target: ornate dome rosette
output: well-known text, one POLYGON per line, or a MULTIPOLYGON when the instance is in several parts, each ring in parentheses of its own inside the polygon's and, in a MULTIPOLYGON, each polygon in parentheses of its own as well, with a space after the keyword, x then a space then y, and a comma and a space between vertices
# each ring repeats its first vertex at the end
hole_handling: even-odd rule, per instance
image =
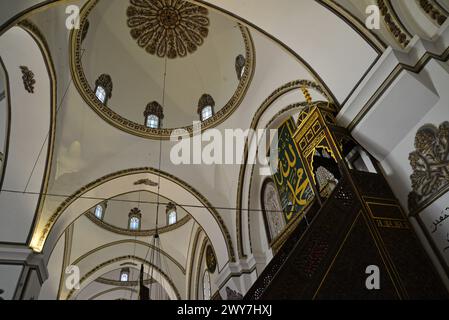
POLYGON ((73 29, 70 36, 71 45, 70 66, 75 86, 86 103, 104 120, 118 129, 143 138, 168 140, 174 130, 181 129, 193 136, 193 122, 198 116, 195 110, 198 100, 204 89, 217 94, 214 98, 216 107, 212 116, 201 122, 201 131, 215 127, 227 119, 239 106, 246 94, 255 71, 255 50, 249 29, 219 14, 181 0, 130 0, 126 2, 119 0, 88 0, 82 9, 80 16, 80 29, 73 29), (149 99, 160 99, 162 82, 158 84, 157 74, 163 76, 165 62, 158 57, 174 58, 184 57, 186 59, 168 59, 168 66, 182 69, 183 73, 178 73, 178 69, 171 69, 168 77, 171 82, 171 86, 164 104, 164 127, 154 128, 147 126, 143 115, 145 110, 141 100, 147 103, 149 99), (114 79, 115 100, 108 101, 107 105, 100 102, 96 97, 94 90, 95 81, 94 76, 107 71, 114 79), (235 76, 234 68, 224 71, 228 75, 228 86, 223 92, 218 82, 223 76, 208 65, 227 64, 234 61, 237 54, 243 54, 245 61, 244 71, 239 79, 235 76), (219 47, 223 44, 214 35, 218 34, 234 41, 232 46, 219 47), (196 74, 189 73, 192 65, 195 60, 202 64, 193 71, 201 70, 208 73, 196 74), (91 33, 83 40, 82 30, 89 19, 91 33), (206 78, 211 88, 204 88, 195 81, 206 78), (82 61, 82 46, 92 46, 82 61), (206 35, 210 38, 208 43, 203 45, 203 50, 197 50, 199 45, 203 44, 206 35), (153 87, 141 90, 143 83, 152 83, 153 87), (111 23, 120 17, 124 17, 125 23, 111 23), (192 87, 188 90, 178 82, 187 83, 192 87), (154 55, 145 54, 154 52, 149 47, 155 45, 154 55), (106 49, 117 45, 117 51, 106 49), (124 54, 129 54, 129 60, 123 60, 124 54), (184 115, 179 119, 173 120, 173 116, 184 115), (179 11, 178 16, 168 8, 179 11), (107 38, 111 34, 115 34, 116 38, 107 38), (192 120, 184 121, 188 114, 192 120), (157 16, 149 13, 159 12, 157 16), (154 74, 149 70, 158 70, 154 74), (229 81, 236 83, 229 86, 229 81), (154 40, 158 37, 165 40, 154 40), (191 99, 187 104, 185 99, 191 99), (196 50, 196 54, 189 54, 196 50))
POLYGON ((203 43, 208 34, 208 30, 209 22, 207 9, 182 0, 130 0, 130 5, 127 10, 127 24, 131 31, 131 36, 136 40, 138 45, 143 48, 150 54, 173 59, 179 57, 184 57, 189 53, 195 52, 203 43))

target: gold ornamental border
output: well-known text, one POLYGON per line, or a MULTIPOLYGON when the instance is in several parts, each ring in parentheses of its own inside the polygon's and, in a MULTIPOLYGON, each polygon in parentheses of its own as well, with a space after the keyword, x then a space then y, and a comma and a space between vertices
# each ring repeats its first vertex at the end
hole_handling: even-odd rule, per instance
MULTIPOLYGON (((56 130, 57 110, 57 86, 58 86, 55 66, 48 43, 44 35, 38 27, 32 22, 29 20, 25 19, 16 24, 28 33, 33 38, 42 54, 43 59, 48 73, 50 84, 50 96, 51 100, 50 111, 50 124, 48 136, 48 140, 47 153, 45 162, 44 173, 38 201, 33 220, 32 226, 27 237, 27 245, 31 244, 33 238, 40 220, 45 200, 43 195, 47 193, 51 170, 51 165, 53 160, 56 130)), ((9 129, 10 123, 8 123, 8 139, 7 144, 9 147, 9 129)), ((8 95, 8 103, 10 103, 10 98, 8 95)))
MULTIPOLYGON (((89 298, 87 299, 90 300, 94 300, 99 297, 106 294, 116 291, 128 291, 134 293, 138 295, 138 291, 136 289, 120 286, 116 286, 118 287, 111 288, 100 292, 95 294, 89 298)), ((114 299, 117 300, 128 300, 124 298, 119 298, 121 299, 114 299)))
MULTIPOLYGON (((200 284, 200 276, 202 273, 202 269, 203 263, 205 259, 205 255, 206 247, 209 242, 209 240, 206 236, 203 240, 200 250, 199 254, 199 258, 197 266, 196 279, 196 299, 199 300, 200 284)), ((206 267, 205 271, 207 271, 207 265, 206 267)))
MULTIPOLYGON (((288 223, 287 223, 283 231, 273 239, 269 241, 269 245, 276 253, 286 240, 290 237, 291 233, 295 230, 296 226, 300 223, 306 214, 311 205, 312 205, 313 201, 311 201, 288 223)), ((328 102, 324 101, 317 101, 310 103, 305 101, 290 104, 275 114, 268 122, 266 126, 267 129, 271 127, 274 121, 283 115, 292 110, 300 108, 324 106, 328 106, 328 102)), ((253 181, 254 173, 255 166, 253 164, 249 181, 249 189, 248 197, 247 208, 251 208, 251 190, 253 185, 253 181)), ((248 225, 250 225, 250 215, 248 215, 248 225)), ((251 239, 250 236, 250 247, 252 251, 251 239)), ((297 153, 301 153, 299 149, 297 153)), ((264 211, 261 213, 265 215, 264 211)))
MULTIPOLYGON (((130 236, 143 237, 153 236, 156 232, 156 229, 132 230, 119 227, 113 225, 97 218, 92 212, 87 212, 85 215, 89 220, 98 226, 110 232, 122 235, 130 236)), ((174 224, 161 227, 157 231, 158 234, 162 234, 179 228, 189 222, 192 217, 188 214, 174 224)))
MULTIPOLYGON (((188 263, 190 267, 186 270, 188 270, 187 279, 187 288, 188 286, 187 295, 187 299, 191 301, 194 292, 192 284, 193 272, 195 257, 197 250, 198 243, 201 233, 204 233, 203 229, 200 227, 195 231, 195 235, 193 241, 192 248, 192 252, 188 261, 186 259, 186 268, 188 263)), ((192 237, 192 232, 191 235, 192 237)))
MULTIPOLYGON (((100 277, 93 281, 99 283, 113 286, 118 287, 135 287, 139 285, 139 281, 125 281, 127 282, 100 277)), ((153 284, 157 282, 153 279, 144 279, 143 283, 146 285, 153 284)))
MULTIPOLYGON (((81 278, 79 283, 80 285, 86 281, 90 276, 99 270, 103 268, 116 262, 118 262, 131 259, 139 261, 141 263, 145 264, 154 269, 158 271, 161 275, 169 284, 173 290, 178 300, 181 300, 181 295, 180 297, 179 291, 173 282, 167 274, 162 270, 158 267, 139 257, 132 255, 123 256, 111 259, 100 264, 88 272, 81 278)), ((65 300, 70 300, 74 294, 78 290, 74 288, 74 289, 70 290, 65 300)))
MULTIPOLYGON (((104 120, 115 127, 126 132, 143 138, 168 140, 173 131, 179 129, 185 129, 192 137, 193 133, 193 125, 176 128, 168 128, 154 129, 127 119, 123 117, 111 109, 100 102, 97 98, 84 73, 81 58, 81 51, 82 31, 89 15, 95 6, 101 0, 89 0, 81 10, 80 29, 73 29, 70 35, 70 67, 73 80, 78 91, 86 103, 104 120)), ((245 49, 245 70, 233 95, 227 103, 210 118, 201 122, 201 130, 205 130, 216 126, 224 121, 238 108, 246 94, 252 80, 255 69, 255 49, 249 29, 238 23, 244 41, 245 49)))
POLYGON ((130 239, 124 239, 126 240, 121 240, 110 242, 95 248, 87 252, 80 256, 76 259, 71 262, 71 265, 77 265, 90 256, 101 251, 101 250, 105 249, 124 244, 128 244, 141 245, 148 248, 158 252, 168 259, 185 275, 186 271, 184 267, 173 257, 165 251, 153 245, 143 241, 130 239))
POLYGON ((39 252, 41 251, 50 232, 57 220, 70 205, 85 193, 109 181, 125 176, 142 173, 147 173, 159 175, 164 178, 178 185, 196 197, 209 211, 218 224, 226 241, 226 245, 230 262, 236 262, 231 236, 222 218, 218 212, 202 194, 182 180, 171 174, 149 167, 142 167, 140 168, 132 168, 112 173, 104 176, 82 187, 61 203, 53 214, 48 219, 44 227, 40 232, 39 237, 36 233, 35 245, 33 246, 33 250, 39 252))

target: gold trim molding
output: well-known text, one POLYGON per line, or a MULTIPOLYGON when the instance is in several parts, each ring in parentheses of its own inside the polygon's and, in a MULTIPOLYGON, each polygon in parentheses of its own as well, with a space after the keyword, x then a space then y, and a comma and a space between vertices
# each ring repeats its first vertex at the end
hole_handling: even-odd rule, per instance
MULTIPOLYGON (((106 230, 117 234, 130 236, 143 237, 148 236, 152 236, 156 233, 156 229, 134 230, 126 229, 117 227, 97 218, 92 212, 87 212, 85 215, 89 220, 98 226, 106 230)), ((191 220, 191 216, 188 214, 174 224, 165 226, 158 229, 158 234, 162 234, 176 229, 184 225, 191 220)))
POLYGON ((44 197, 43 195, 47 193, 54 150, 56 127, 57 80, 54 62, 46 39, 38 27, 30 21, 25 19, 19 22, 17 25, 27 32, 34 40, 41 51, 50 81, 50 93, 51 101, 50 112, 51 110, 50 119, 50 124, 48 136, 49 138, 43 179, 37 206, 35 213, 32 227, 28 236, 27 243, 30 244, 36 233, 36 229, 40 221, 44 203, 44 197))
POLYGON ((41 230, 39 235, 35 234, 32 240, 33 246, 33 250, 37 252, 41 252, 47 238, 52 228, 58 219, 67 208, 81 196, 91 190, 109 181, 125 176, 142 173, 148 173, 158 175, 180 186, 196 197, 212 215, 218 224, 226 241, 228 256, 231 262, 235 262, 235 255, 230 234, 222 218, 216 209, 212 206, 208 200, 195 189, 185 182, 171 174, 149 167, 143 167, 141 168, 133 168, 120 171, 106 175, 88 184, 81 188, 63 201, 52 215, 48 219, 46 224, 41 230))
MULTIPOLYGON (((89 15, 99 0, 90 0, 82 9, 80 21, 81 28, 79 30, 73 29, 70 35, 71 50, 70 55, 70 65, 73 80, 78 91, 88 105, 104 120, 118 129, 137 136, 150 139, 159 139, 168 140, 172 132, 177 129, 183 129, 193 135, 193 125, 177 128, 149 128, 142 124, 126 119, 103 104, 98 100, 85 75, 82 66, 81 55, 82 29, 89 15)), ((205 130, 216 126, 226 120, 239 106, 245 96, 253 77, 255 69, 255 50, 252 38, 248 29, 238 23, 244 42, 246 54, 246 61, 244 74, 241 78, 234 94, 227 103, 210 118, 201 122, 201 130, 205 130)))
POLYGON ((209 241, 210 240, 206 237, 205 237, 202 242, 199 254, 196 276, 196 286, 195 284, 196 292, 196 299, 199 300, 200 280, 200 276, 202 273, 203 265, 206 271, 207 269, 207 268, 204 263, 204 265, 203 264, 203 260, 205 263, 205 253, 206 247, 209 241))
POLYGON ((385 24, 387 26, 387 30, 389 31, 396 41, 402 48, 406 48, 410 42, 412 36, 405 27, 402 23, 391 4, 390 0, 377 0, 377 4, 379 8, 385 24))
POLYGON ((87 252, 82 255, 76 259, 70 264, 74 265, 78 265, 81 261, 85 259, 91 255, 103 249, 123 244, 127 244, 130 243, 135 245, 139 244, 150 249, 156 250, 170 260, 173 264, 177 266, 183 274, 186 274, 186 270, 175 258, 170 255, 165 251, 154 246, 144 241, 127 239, 128 240, 119 240, 114 242, 110 242, 87 252))
MULTIPOLYGON (((147 265, 152 268, 158 271, 165 280, 169 283, 176 295, 178 300, 181 300, 181 297, 177 288, 171 279, 166 275, 164 271, 141 258, 133 255, 129 255, 127 256, 123 256, 114 258, 104 262, 100 264, 88 272, 80 279, 79 283, 80 285, 84 282, 93 274, 99 270, 113 263, 125 260, 136 260, 147 265)), ((65 300, 69 300, 77 290, 75 289, 71 289, 67 296, 65 300)))
POLYGON ((447 62, 449 59, 449 47, 439 55, 426 51, 418 61, 415 65, 408 65, 403 63, 399 63, 392 71, 381 85, 369 99, 365 104, 361 110, 354 116, 352 121, 346 126, 347 130, 351 132, 359 125, 361 121, 368 113, 371 109, 388 89, 389 89, 391 85, 403 71, 407 71, 415 73, 420 73, 432 59, 437 60, 443 62, 447 62))
POLYGON ((431 20, 439 26, 440 26, 445 22, 447 18, 447 14, 442 7, 440 7, 438 3, 434 0, 415 0, 420 7, 431 20))
POLYGON ((194 288, 192 287, 193 267, 194 269, 195 256, 197 251, 197 247, 199 239, 200 236, 203 231, 201 227, 197 227, 199 228, 196 230, 192 246, 192 252, 190 256, 190 259, 187 263, 189 264, 189 268, 188 270, 189 272, 187 276, 187 289, 188 287, 187 295, 187 299, 192 299, 194 288))
MULTIPOLYGON (((116 291, 120 291, 122 290, 127 291, 138 294, 138 291, 135 289, 128 288, 124 287, 116 287, 118 288, 113 288, 103 291, 100 292, 94 295, 87 299, 90 300, 94 300, 99 297, 108 293, 116 291)), ((123 300, 127 300, 125 299, 123 298, 123 300)), ((120 300, 119 298, 118 300, 120 300)))
POLYGON ((380 37, 366 27, 365 23, 354 15, 347 9, 336 1, 334 0, 315 0, 327 8, 332 12, 338 16, 350 26, 354 30, 370 44, 373 49, 375 49, 378 54, 380 54, 384 52, 388 46, 380 39, 380 37))
MULTIPOLYGON (((94 280, 94 281, 98 283, 119 287, 134 287, 139 285, 139 281, 123 281, 115 280, 101 277, 94 280)), ((143 283, 146 285, 155 283, 157 282, 153 279, 144 279, 143 283)))

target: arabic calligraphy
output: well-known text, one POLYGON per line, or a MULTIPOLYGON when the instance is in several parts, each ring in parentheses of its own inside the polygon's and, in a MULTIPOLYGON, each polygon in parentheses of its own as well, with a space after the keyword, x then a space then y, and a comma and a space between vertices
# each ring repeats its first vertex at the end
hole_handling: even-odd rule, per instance
POLYGON ((431 233, 433 233, 437 231, 438 226, 442 224, 448 217, 449 219, 449 207, 446 207, 441 213, 441 214, 438 219, 436 219, 433 223, 433 229, 431 233), (446 213, 443 216, 443 212, 448 212, 446 213))
POLYGON ((278 139, 278 153, 277 172, 272 175, 278 190, 284 215, 287 222, 289 221, 305 207, 313 197, 313 192, 308 178, 305 172, 298 150, 292 137, 294 128, 294 123, 291 118, 279 128, 278 139))

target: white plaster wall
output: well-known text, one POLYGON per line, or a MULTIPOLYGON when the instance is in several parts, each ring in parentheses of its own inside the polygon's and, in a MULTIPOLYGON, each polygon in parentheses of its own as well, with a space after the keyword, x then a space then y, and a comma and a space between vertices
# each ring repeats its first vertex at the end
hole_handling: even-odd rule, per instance
POLYGON ((224 9, 237 15, 255 25, 277 38, 302 57, 322 78, 340 102, 344 100, 377 57, 375 51, 352 28, 330 11, 313 0, 247 0, 243 1, 237 0, 206 0, 205 2, 224 9))
MULTIPOLYGON (((439 99, 403 139, 386 157, 381 163, 386 174, 386 178, 403 207, 408 212, 407 198, 412 189, 410 177, 412 170, 408 158, 410 153, 415 150, 414 141, 417 130, 425 124, 432 124, 438 127, 443 121, 449 121, 449 69, 447 64, 433 60, 429 62, 421 73, 427 76, 429 80, 435 89, 439 99)), ((449 265, 449 249, 444 250, 449 244, 448 238, 449 230, 449 223, 443 223, 436 232, 432 233, 433 227, 433 221, 437 220, 440 215, 444 214, 444 209, 449 206, 449 195, 447 192, 435 202, 423 210, 419 215, 423 222, 433 241, 448 265, 449 265)), ((418 232, 424 244, 427 242, 421 232, 418 232)), ((446 278, 446 285, 449 282, 446 278)), ((422 106, 425 108, 429 106, 422 106)))
POLYGON ((164 81, 165 61, 167 65, 164 102, 164 118, 163 123, 165 128, 188 126, 200 118, 196 112, 199 98, 205 93, 210 94, 215 100, 215 113, 226 104, 234 93, 238 85, 238 81, 235 69, 235 58, 240 54, 245 55, 244 41, 236 22, 219 13, 211 11, 208 16, 210 21, 209 32, 202 45, 193 53, 181 58, 167 59, 149 54, 130 36, 130 29, 127 25, 126 11, 130 1, 115 0, 99 1, 89 15, 90 26, 89 31, 82 45, 85 49, 82 60, 84 72, 92 89, 97 78, 103 73, 109 74, 113 82, 112 98, 107 102, 110 108, 125 118, 140 124, 144 123, 143 113, 147 104, 154 100, 162 104, 164 81))
POLYGON ((31 7, 45 2, 45 0, 12 0, 14 1, 8 0, 0 0, 0 26, 1 26, 14 16, 31 7))
MULTIPOLYGON (((217 0, 203 1, 233 13, 255 25, 277 38, 298 54, 312 66, 328 85, 340 102, 344 100, 373 62, 377 55, 373 49, 348 25, 324 7, 311 0, 282 0, 278 1, 264 0, 248 0, 244 2, 236 0, 229 0, 225 2, 217 0), (352 54, 348 56, 349 50, 352 54)), ((29 6, 43 1, 34 0, 32 3, 21 0, 12 6, 4 3, 0 23, 12 15, 19 12, 29 6)))
POLYGON ((41 189, 48 147, 48 135, 50 127, 51 115, 50 77, 44 59, 38 46, 28 33, 19 27, 13 27, 0 37, 0 52, 9 76, 10 86, 11 111, 11 118, 8 157, 2 189, 23 192, 24 191, 33 192, 32 194, 24 194, 12 193, 4 191, 0 193, 0 206, 1 210, 0 221, 0 241, 24 243, 27 238, 35 213, 38 197, 34 192, 39 193, 41 189), (36 82, 33 95, 25 90, 22 78, 22 73, 19 66, 27 66, 34 74, 36 82), (10 228, 12 224, 16 228, 10 228))
MULTIPOLYGON (((388 154, 381 163, 387 174, 387 179, 404 208, 407 208, 407 198, 411 188, 410 176, 413 172, 408 159, 410 153, 415 150, 414 145, 414 141, 417 130, 425 124, 433 124, 438 127, 443 121, 449 121, 449 111, 448 107, 449 101, 449 68, 445 67, 439 61, 431 60, 420 74, 426 76, 435 90, 438 98, 433 106, 423 106, 421 107, 430 110, 422 116, 421 119, 388 154)), ((411 105, 410 108, 413 110, 420 107, 411 105)), ((379 129, 383 126, 379 123, 379 129)), ((404 96, 409 93, 403 92, 404 96)), ((432 98, 430 102, 435 102, 432 98)), ((383 142, 379 141, 379 144, 383 142)))
MULTIPOLYGON (((149 166, 158 167, 159 149, 159 141, 144 139, 127 134, 113 127, 102 120, 85 104, 72 84, 68 89, 58 114, 55 153, 55 163, 66 167, 65 171, 71 173, 60 177, 55 181, 50 181, 49 193, 63 195, 63 197, 48 197, 43 215, 48 216, 64 198, 86 184, 109 173, 133 167, 149 166), (65 163, 63 150, 69 150, 74 141, 80 142, 79 158, 73 158, 71 163, 65 163)), ((271 40, 252 30, 256 51, 256 72, 250 88, 238 111, 217 128, 221 131, 226 128, 248 128, 254 113, 268 95, 279 86, 296 79, 312 79, 303 66, 271 40)), ((168 156, 173 143, 164 140, 161 169, 185 180, 218 207, 234 208, 237 190, 236 186, 240 165, 173 165, 168 156)), ((235 209, 223 210, 219 211, 233 239, 235 239, 235 209)), ((62 59, 64 52, 52 53, 62 59)), ((49 42, 60 40, 49 37, 49 42)), ((63 71, 58 77, 66 75, 63 71)), ((47 25, 41 31, 46 32, 47 25)))
POLYGON ((49 278, 43 283, 39 296, 39 300, 56 300, 58 297, 58 293, 63 262, 64 250, 65 237, 62 236, 56 245, 54 249, 50 259, 47 265, 49 278))

